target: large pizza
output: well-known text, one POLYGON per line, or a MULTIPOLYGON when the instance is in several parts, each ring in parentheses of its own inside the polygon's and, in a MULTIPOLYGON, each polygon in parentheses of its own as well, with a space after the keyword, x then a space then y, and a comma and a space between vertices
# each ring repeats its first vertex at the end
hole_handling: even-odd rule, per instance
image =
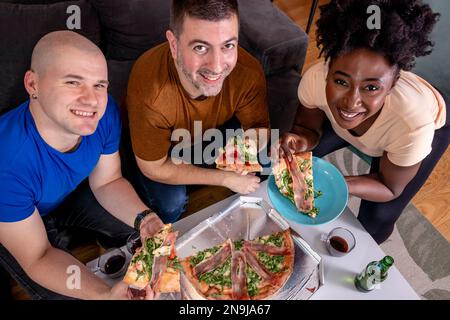
POLYGON ((251 240, 227 241, 219 245, 203 250, 192 256, 187 257, 181 260, 182 267, 187 278, 195 288, 200 295, 207 299, 215 299, 252 300, 267 299, 274 295, 287 281, 293 270, 295 249, 289 229, 288 230, 261 237, 251 240))

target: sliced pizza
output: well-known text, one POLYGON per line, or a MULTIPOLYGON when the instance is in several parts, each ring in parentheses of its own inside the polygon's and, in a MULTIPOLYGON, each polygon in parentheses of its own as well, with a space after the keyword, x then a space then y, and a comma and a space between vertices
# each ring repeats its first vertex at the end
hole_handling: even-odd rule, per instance
POLYGON ((195 255, 181 260, 183 270, 188 279, 202 296, 207 299, 257 300, 270 298, 283 286, 293 271, 295 249, 289 229, 285 231, 258 238, 251 241, 241 240, 233 242, 229 240, 220 245, 199 252, 195 255))
POLYGON ((145 290, 146 286, 150 285, 154 292, 159 293, 180 292, 180 272, 181 266, 175 252, 175 243, 178 232, 172 232, 172 228, 171 224, 167 224, 157 233, 154 236, 144 239, 142 247, 137 249, 131 260, 130 264, 123 280, 132 290, 135 295, 140 295, 139 291, 145 290))
POLYGON ((315 195, 313 179, 312 160, 312 152, 301 152, 293 155, 293 161, 289 162, 286 158, 280 158, 280 162, 273 166, 272 170, 276 184, 281 194, 285 196, 294 203, 298 211, 304 213, 313 218, 315 218, 319 212, 318 208, 314 204, 315 195))
POLYGON ((225 147, 219 150, 219 155, 216 160, 216 168, 227 171, 244 172, 262 172, 262 166, 258 163, 257 155, 258 151, 256 142, 248 137, 243 138, 239 136, 235 136, 228 141, 225 147))

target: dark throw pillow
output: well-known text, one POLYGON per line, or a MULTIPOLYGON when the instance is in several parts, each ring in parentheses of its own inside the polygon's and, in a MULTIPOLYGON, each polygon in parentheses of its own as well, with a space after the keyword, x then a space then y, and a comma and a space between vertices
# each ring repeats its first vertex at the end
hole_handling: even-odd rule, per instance
POLYGON ((108 59, 121 60, 136 60, 143 53, 149 49, 165 41, 165 33, 168 28, 169 22, 170 0, 90 0, 97 10, 106 33, 107 43, 106 55, 108 59))

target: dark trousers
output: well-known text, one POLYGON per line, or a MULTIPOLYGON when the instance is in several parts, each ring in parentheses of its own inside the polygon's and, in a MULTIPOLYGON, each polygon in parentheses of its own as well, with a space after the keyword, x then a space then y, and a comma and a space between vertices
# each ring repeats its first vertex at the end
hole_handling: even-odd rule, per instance
MULTIPOLYGON (((424 184, 441 157, 448 147, 450 140, 449 112, 450 104, 448 99, 444 97, 447 109, 446 119, 446 123, 443 127, 436 131, 433 140, 431 153, 422 161, 419 169, 416 175, 408 184, 401 195, 396 199, 382 203, 363 200, 362 199, 358 215, 358 219, 367 231, 375 240, 379 244, 383 242, 392 234, 395 223, 400 216, 405 207, 424 184)), ((332 128, 330 122, 326 121, 322 138, 319 144, 313 151, 314 156, 322 157, 336 150, 340 149, 349 145, 349 143, 337 136, 332 128)), ((380 158, 372 158, 370 173, 374 173, 379 171, 380 158)))
MULTIPOLYGON (((49 214, 43 217, 43 221, 45 226, 50 243, 55 247, 70 253, 69 250, 70 245, 69 241, 74 238, 71 235, 87 234, 85 232, 91 232, 99 237, 103 237, 111 246, 120 246, 124 245, 128 236, 135 230, 119 220, 107 212, 96 200, 86 180, 78 186, 78 188, 69 195, 59 207, 49 214)), ((0 268, 3 267, 21 286, 30 296, 33 299, 43 299, 47 300, 60 299, 72 299, 46 289, 31 280, 20 266, 13 256, 0 244, 0 268)))
POLYGON ((149 179, 142 173, 137 165, 135 157, 132 148, 129 128, 123 127, 120 150, 122 166, 122 173, 131 183, 141 199, 146 205, 156 212, 164 223, 172 223, 178 220, 186 208, 188 201, 187 190, 186 185, 171 185, 157 182, 149 179))

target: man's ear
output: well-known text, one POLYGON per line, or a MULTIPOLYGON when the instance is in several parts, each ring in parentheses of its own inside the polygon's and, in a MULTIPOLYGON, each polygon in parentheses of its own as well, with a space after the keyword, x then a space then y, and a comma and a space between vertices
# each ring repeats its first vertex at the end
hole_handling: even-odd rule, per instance
POLYGON ((24 86, 26 90, 30 96, 33 94, 38 95, 38 76, 33 70, 29 70, 25 73, 24 78, 24 86))
POLYGON ((166 37, 168 41, 173 59, 177 60, 177 41, 176 37, 172 31, 171 30, 167 30, 166 33, 166 37))

